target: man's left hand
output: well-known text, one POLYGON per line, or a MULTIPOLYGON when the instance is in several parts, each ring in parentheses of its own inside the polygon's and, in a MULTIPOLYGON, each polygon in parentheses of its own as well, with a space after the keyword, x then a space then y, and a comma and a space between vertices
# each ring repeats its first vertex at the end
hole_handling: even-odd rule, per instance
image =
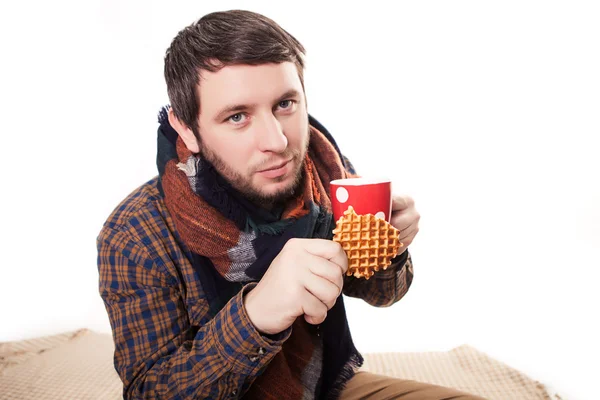
POLYGON ((392 214, 390 224, 399 230, 399 239, 403 246, 400 250, 399 254, 402 254, 410 244, 411 244, 419 230, 418 223, 419 225, 420 215, 415 208, 414 201, 410 196, 404 196, 394 195, 392 199, 392 214))

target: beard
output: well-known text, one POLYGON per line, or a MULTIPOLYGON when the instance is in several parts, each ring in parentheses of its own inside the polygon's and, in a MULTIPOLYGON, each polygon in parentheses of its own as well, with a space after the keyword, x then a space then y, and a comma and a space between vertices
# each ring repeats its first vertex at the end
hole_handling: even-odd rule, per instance
MULTIPOLYGON (((296 195, 302 183, 303 177, 303 168, 305 161, 305 156, 308 150, 309 143, 308 136, 306 141, 300 150, 287 150, 282 154, 283 158, 288 158, 293 157, 291 162, 295 162, 295 168, 292 172, 293 177, 286 186, 279 188, 273 192, 264 192, 261 188, 254 185, 252 179, 255 171, 249 169, 246 174, 242 174, 234 170, 216 153, 203 144, 200 149, 200 153, 202 157, 213 165, 219 174, 227 180, 229 184, 247 199, 255 204, 266 208, 270 208, 279 203, 283 203, 296 195)), ((280 176, 271 180, 274 182, 281 182, 289 178, 289 176, 280 176)))

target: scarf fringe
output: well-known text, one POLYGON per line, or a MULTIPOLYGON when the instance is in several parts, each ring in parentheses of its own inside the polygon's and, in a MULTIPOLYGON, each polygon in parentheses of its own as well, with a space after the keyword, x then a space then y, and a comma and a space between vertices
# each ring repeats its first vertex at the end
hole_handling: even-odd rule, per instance
POLYGON ((158 113, 157 117, 158 121, 159 124, 162 125, 166 123, 168 123, 168 112, 171 107, 170 105, 165 105, 167 106, 163 106, 158 113))
POLYGON ((251 218, 247 218, 247 229, 255 231, 261 234, 264 234, 274 236, 282 234, 290 225, 295 222, 294 219, 288 219, 279 221, 274 223, 266 224, 256 224, 251 218))
POLYGON ((326 396, 326 400, 335 400, 339 398, 349 380, 353 378, 357 370, 364 364, 364 359, 360 353, 357 352, 352 354, 340 372, 332 388, 326 396))
POLYGON ((205 169, 207 173, 202 172, 196 175, 197 183, 194 191, 199 195, 213 207, 221 211, 224 216, 235 223, 238 229, 244 229, 248 227, 248 221, 249 217, 242 207, 235 204, 233 198, 228 194, 228 190, 231 190, 226 183, 220 180, 214 167, 205 160, 202 160, 199 166, 199 170, 205 169))

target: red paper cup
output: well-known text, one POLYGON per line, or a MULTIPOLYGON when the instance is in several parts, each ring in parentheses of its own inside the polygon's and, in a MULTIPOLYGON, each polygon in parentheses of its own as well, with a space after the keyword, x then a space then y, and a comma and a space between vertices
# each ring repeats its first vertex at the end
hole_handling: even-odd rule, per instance
POLYGON ((391 217, 392 195, 392 185, 390 180, 362 178, 351 178, 334 180, 330 182, 330 192, 334 217, 336 222, 351 205, 358 215, 370 214, 389 222, 391 217))

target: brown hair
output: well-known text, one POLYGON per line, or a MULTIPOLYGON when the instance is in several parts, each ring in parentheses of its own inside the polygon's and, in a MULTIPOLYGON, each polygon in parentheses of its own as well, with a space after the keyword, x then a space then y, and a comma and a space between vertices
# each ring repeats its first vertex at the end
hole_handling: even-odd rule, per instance
POLYGON ((294 62, 304 89, 303 74, 305 49, 294 37, 272 20, 260 14, 243 10, 232 10, 207 14, 191 25, 181 30, 173 40, 166 52, 164 71, 168 94, 175 116, 192 130, 199 140, 197 119, 200 108, 199 96, 197 91, 201 70, 215 72, 226 66, 240 64, 257 65, 271 63, 294 62))

